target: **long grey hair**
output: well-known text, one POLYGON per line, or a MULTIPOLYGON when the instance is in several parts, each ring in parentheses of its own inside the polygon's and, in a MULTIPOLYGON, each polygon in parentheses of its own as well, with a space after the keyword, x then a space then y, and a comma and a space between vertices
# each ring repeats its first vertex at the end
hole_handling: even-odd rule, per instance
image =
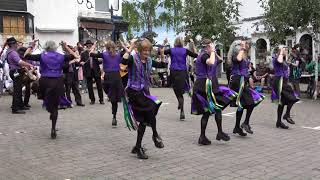
POLYGON ((58 48, 57 44, 53 41, 51 40, 47 41, 46 41, 44 46, 44 50, 47 51, 56 51, 58 48))
POLYGON ((230 46, 227 56, 227 61, 225 62, 229 65, 233 64, 232 63, 232 57, 236 55, 240 50, 240 48, 241 40, 235 40, 230 46))

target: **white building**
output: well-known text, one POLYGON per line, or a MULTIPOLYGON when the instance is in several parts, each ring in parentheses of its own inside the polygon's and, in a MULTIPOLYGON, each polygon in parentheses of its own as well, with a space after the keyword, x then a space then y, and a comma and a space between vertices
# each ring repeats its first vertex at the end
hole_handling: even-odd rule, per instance
POLYGON ((49 40, 53 40, 58 43, 63 40, 72 45, 76 45, 77 42, 84 42, 89 39, 95 41, 97 40, 101 42, 108 39, 118 39, 121 33, 127 30, 127 24, 122 21, 121 13, 122 9, 122 0, 0 0, 0 25, 2 21, 6 25, 2 27, 0 26, 0 45, 7 37, 14 36, 21 41, 28 42, 33 38, 40 39, 40 44, 44 44, 45 41, 49 40), (17 21, 18 20, 17 25, 11 23, 17 21))
MULTIPOLYGON (((258 64, 261 61, 265 61, 269 58, 267 58, 272 52, 273 47, 271 45, 270 40, 268 36, 264 26, 262 22, 263 18, 264 9, 260 7, 258 0, 240 0, 242 5, 239 10, 241 18, 239 22, 235 23, 235 27, 239 27, 235 34, 239 37, 248 37, 251 41, 252 45, 250 53, 251 55, 251 59, 254 64, 258 64)), ((313 41, 311 36, 309 32, 300 30, 297 30, 295 36, 291 37, 287 37, 286 44, 287 46, 292 47, 296 44, 300 43, 306 49, 308 49, 308 54, 311 55, 316 52, 313 46, 313 41)))

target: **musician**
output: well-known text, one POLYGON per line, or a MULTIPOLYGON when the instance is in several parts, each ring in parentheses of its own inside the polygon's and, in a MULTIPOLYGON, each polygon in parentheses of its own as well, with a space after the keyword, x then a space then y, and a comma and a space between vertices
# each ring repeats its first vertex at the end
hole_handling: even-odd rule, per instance
MULTIPOLYGON (((28 108, 32 108, 31 107, 29 104, 30 97, 31 93, 31 85, 33 81, 37 80, 37 69, 35 68, 33 68, 29 70, 28 69, 24 69, 25 71, 23 75, 23 85, 25 88, 25 90, 23 102, 24 106, 28 108), (31 73, 32 79, 27 75, 30 73, 31 73)), ((17 51, 19 55, 22 60, 33 65, 34 66, 36 66, 36 62, 32 61, 30 61, 24 58, 24 55, 27 49, 26 47, 21 47, 17 49, 17 51)))
MULTIPOLYGON (((75 97, 75 101, 77 106, 82 106, 80 107, 86 106, 82 103, 82 99, 79 88, 78 70, 77 67, 78 69, 80 59, 74 59, 74 60, 67 62, 66 63, 63 70, 64 74, 64 80, 66 91, 66 96, 69 101, 72 102, 71 95, 71 89, 75 97)), ((73 52, 77 54, 76 50, 72 46, 68 46, 73 52)), ((72 106, 73 105, 69 106, 72 107, 72 106)))
POLYGON ((97 60, 94 60, 94 58, 89 56, 89 53, 93 45, 93 43, 89 40, 87 40, 85 44, 86 48, 81 54, 81 61, 80 63, 83 67, 83 73, 87 81, 87 86, 89 94, 89 97, 91 101, 90 103, 91 105, 95 104, 95 97, 93 89, 93 79, 96 83, 97 89, 98 90, 99 100, 100 104, 104 104, 102 85, 101 78, 101 72, 99 64, 103 63, 97 60))
POLYGON ((11 105, 12 110, 12 114, 25 114, 25 111, 22 110, 27 110, 30 108, 25 107, 22 100, 22 85, 23 87, 22 80, 22 67, 30 68, 33 67, 31 64, 24 61, 19 57, 19 55, 16 50, 17 50, 18 46, 18 41, 13 37, 9 38, 8 38, 6 42, 9 47, 9 48, 6 53, 6 57, 9 65, 10 73, 9 71, 10 77, 13 81, 13 94, 12 107, 11 105))

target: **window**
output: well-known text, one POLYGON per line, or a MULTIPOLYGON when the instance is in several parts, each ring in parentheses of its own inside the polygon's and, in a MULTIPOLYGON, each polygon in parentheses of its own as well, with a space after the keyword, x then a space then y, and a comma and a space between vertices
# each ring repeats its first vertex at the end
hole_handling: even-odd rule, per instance
POLYGON ((105 12, 109 12, 109 0, 95 0, 95 10, 98 11, 105 12))
POLYGON ((25 34, 25 20, 24 16, 3 16, 3 33, 8 34, 25 34))

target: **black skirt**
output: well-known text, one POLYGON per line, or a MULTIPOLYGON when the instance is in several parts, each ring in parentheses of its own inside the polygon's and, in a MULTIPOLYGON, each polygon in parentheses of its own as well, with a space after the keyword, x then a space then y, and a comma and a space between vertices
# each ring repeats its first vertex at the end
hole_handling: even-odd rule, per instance
POLYGON ((190 90, 189 84, 189 80, 188 73, 186 70, 171 70, 170 73, 170 77, 173 89, 174 89, 175 93, 179 94, 177 95, 182 95, 190 90))
POLYGON ((46 102, 46 107, 47 111, 51 113, 57 110, 60 103, 60 97, 64 96, 65 91, 64 86, 64 81, 62 77, 61 78, 57 78, 41 77, 39 81, 39 89, 40 97, 42 97, 46 102))
MULTIPOLYGON (((262 102, 265 97, 261 94, 250 88, 249 85, 248 78, 244 78, 244 82, 241 82, 241 76, 233 75, 231 78, 229 87, 236 92, 239 93, 241 83, 244 83, 244 87, 242 92, 243 93, 239 94, 240 98, 241 108, 246 109, 249 107, 256 106, 262 102)), ((231 102, 233 103, 229 104, 233 107, 239 107, 236 102, 237 99, 236 99, 231 102)))
MULTIPOLYGON (((293 88, 288 84, 288 80, 287 78, 283 78, 282 88, 281 93, 281 103, 284 105, 292 104, 297 102, 298 101, 299 101, 298 95, 294 92, 293 88)), ((279 90, 281 77, 275 77, 272 88, 273 88, 272 93, 272 97, 271 95, 272 101, 278 100, 279 98, 278 94, 279 90)))
MULTIPOLYGON (((195 83, 193 88, 192 103, 191 102, 192 109, 191 107, 192 114, 196 115, 205 114, 203 113, 208 112, 215 113, 211 111, 210 110, 207 91, 206 92, 207 86, 207 79, 197 79, 195 83)), ((231 102, 236 96, 236 93, 228 88, 223 86, 219 86, 217 79, 214 79, 210 82, 212 82, 212 92, 216 101, 212 101, 216 108, 213 110, 216 111, 221 111, 225 109, 231 102)))
POLYGON ((119 72, 106 72, 104 78, 104 82, 103 84, 104 90, 111 102, 121 102, 121 97, 125 96, 124 95, 124 90, 121 77, 119 72))
POLYGON ((157 114, 162 102, 148 95, 142 91, 137 91, 127 87, 126 92, 128 98, 128 102, 133 112, 133 114, 136 120, 141 123, 150 123, 150 119, 151 120, 155 118, 157 114))

